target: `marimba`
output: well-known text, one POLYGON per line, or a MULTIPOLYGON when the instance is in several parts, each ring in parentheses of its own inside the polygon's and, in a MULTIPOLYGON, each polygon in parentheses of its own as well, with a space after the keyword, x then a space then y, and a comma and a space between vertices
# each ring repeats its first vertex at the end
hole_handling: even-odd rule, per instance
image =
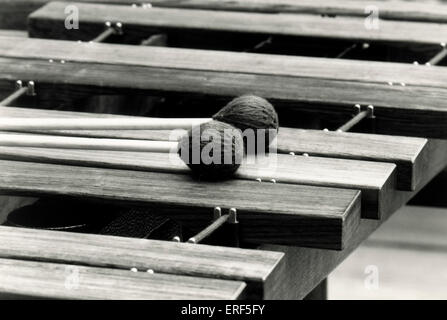
MULTIPOLYGON (((380 29, 366 29, 363 4, 359 1, 236 1, 152 1, 150 5, 128 0, 69 2, 27 1, 1 1, 3 28, 21 28, 27 15, 29 38, 16 31, 0 31, 0 89, 5 99, 0 104, 0 118, 88 118, 127 119, 139 116, 171 116, 208 117, 234 96, 252 92, 273 102, 280 116, 275 169, 268 162, 244 163, 231 180, 212 182, 193 179, 182 161, 171 161, 168 154, 94 150, 66 150, 43 148, 0 147, 0 192, 5 195, 5 210, 20 206, 31 197, 85 199, 96 205, 140 208, 177 221, 188 232, 175 240, 190 243, 0 226, 0 295, 7 297, 176 299, 280 299, 305 298, 345 258, 386 219, 407 202, 447 165, 447 77, 443 66, 447 11, 445 6, 381 1, 374 4, 379 9, 380 29), (79 9, 79 29, 66 29, 67 5, 79 9), (207 244, 208 236, 220 228, 221 233, 213 245, 207 244), (118 114, 92 113, 99 110, 118 114)), ((180 137, 166 130, 22 130, 21 134, 40 137, 47 135, 135 140, 176 141, 180 137)))

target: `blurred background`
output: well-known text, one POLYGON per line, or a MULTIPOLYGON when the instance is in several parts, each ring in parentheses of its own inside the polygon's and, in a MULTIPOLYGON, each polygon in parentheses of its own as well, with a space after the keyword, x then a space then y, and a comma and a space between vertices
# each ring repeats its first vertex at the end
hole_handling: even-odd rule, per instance
POLYGON ((405 206, 393 215, 388 222, 384 224, 330 275, 328 285, 328 293, 329 299, 447 299, 447 209, 437 207, 405 206))

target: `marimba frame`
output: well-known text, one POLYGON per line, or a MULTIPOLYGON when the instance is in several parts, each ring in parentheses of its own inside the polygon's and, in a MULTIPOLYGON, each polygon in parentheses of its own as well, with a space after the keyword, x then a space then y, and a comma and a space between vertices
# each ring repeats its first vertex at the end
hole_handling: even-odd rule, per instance
MULTIPOLYGON (((284 275, 291 278, 296 278, 296 271, 302 271, 302 274, 298 276, 301 280, 300 286, 297 291, 292 294, 294 290, 294 283, 288 283, 289 297, 303 297, 305 293, 309 291, 342 260, 371 232, 382 222, 361 219, 359 230, 351 235, 346 243, 347 247, 342 252, 336 252, 324 250, 288 247, 276 245, 261 245, 261 248, 266 249, 278 250, 286 252, 286 258, 287 264, 294 264, 294 269, 284 269, 284 275), (325 262, 321 264, 315 265, 315 261, 321 261, 325 262), (316 268, 311 271, 312 267, 316 268)), ((393 210, 387 211, 381 219, 385 219, 397 208, 406 202, 410 198, 443 167, 442 156, 446 149, 445 144, 440 141, 429 141, 426 148, 423 158, 428 155, 433 156, 432 167, 429 173, 422 177, 418 178, 418 182, 412 185, 413 191, 396 191, 393 202, 390 206, 393 210)), ((362 126, 361 121, 365 121, 365 118, 371 118, 375 114, 380 119, 382 110, 380 105, 375 108, 371 106, 369 109, 359 110, 358 112, 354 112, 354 116, 341 126, 342 122, 337 120, 333 126, 336 132, 349 130, 353 128, 367 131, 376 129, 380 132, 381 126, 374 126, 376 120, 370 119, 367 126, 362 126)), ((214 220, 204 231, 204 233, 200 233, 195 237, 200 240, 210 235, 209 231, 214 230, 226 224, 229 216, 223 216, 214 220)), ((350 114, 353 107, 358 111, 360 104, 367 106, 363 101, 354 101, 359 104, 347 103, 341 107, 346 110, 344 114, 350 114)), ((438 62, 445 56, 445 49, 443 49, 428 62, 428 65, 438 62)), ((106 25, 107 29, 99 36, 95 40, 103 40, 107 35, 112 35, 116 30, 106 25)), ((387 81, 387 85, 391 87, 397 86, 404 87, 409 85, 405 82, 387 81)), ((39 81, 36 81, 38 87, 39 89, 39 81)), ((306 151, 303 155, 309 155, 306 151)), ((25 90, 20 91, 21 95, 25 90)), ((311 152, 310 156, 315 156, 311 152)), ((15 98, 14 93, 11 97, 15 98)), ((144 88, 142 92, 146 92, 144 88)), ((261 47, 263 42, 260 42, 261 47)))

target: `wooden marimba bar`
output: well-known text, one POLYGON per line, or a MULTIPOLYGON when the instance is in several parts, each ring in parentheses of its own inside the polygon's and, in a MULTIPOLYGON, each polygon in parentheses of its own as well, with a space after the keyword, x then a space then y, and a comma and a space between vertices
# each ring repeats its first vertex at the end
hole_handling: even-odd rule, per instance
MULTIPOLYGON (((208 117, 226 101, 241 94, 253 93, 272 101, 279 113, 281 126, 278 135, 274 169, 268 159, 243 164, 231 180, 218 182, 197 181, 190 177, 188 168, 178 159, 172 162, 168 154, 97 150, 69 150, 0 146, 0 193, 13 196, 85 198, 96 202, 143 207, 179 222, 192 233, 180 243, 7 227, 0 227, 0 268, 8 279, 0 279, 0 292, 6 296, 66 298, 217 299, 255 298, 274 299, 304 298, 377 227, 416 194, 447 165, 446 74, 443 65, 447 14, 445 6, 376 4, 382 15, 379 30, 365 28, 361 1, 284 2, 282 6, 266 1, 153 1, 151 6, 121 1, 36 2, 39 9, 29 13, 28 38, 16 32, 0 32, 0 90, 4 95, 0 110, 1 118, 84 118, 129 119, 129 116, 80 112, 92 95, 124 95, 125 114, 135 114, 129 101, 140 95, 159 97, 149 114, 208 117), (245 249, 197 244, 221 228, 245 249), (65 29, 65 7, 70 4, 79 10, 79 29, 65 29)), ((50 135, 128 140, 176 141, 179 137, 166 130, 23 130, 19 133, 37 139, 50 135)), ((24 9, 18 4, 5 10, 24 9)))

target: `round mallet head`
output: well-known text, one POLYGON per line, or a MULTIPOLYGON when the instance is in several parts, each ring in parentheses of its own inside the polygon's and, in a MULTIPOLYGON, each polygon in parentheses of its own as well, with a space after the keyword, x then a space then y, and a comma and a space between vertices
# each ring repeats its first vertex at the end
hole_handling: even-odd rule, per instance
MULTIPOLYGON (((276 136, 279 126, 278 115, 274 108, 266 99, 253 95, 243 95, 232 100, 223 108, 217 113, 213 117, 214 120, 221 121, 232 125, 238 128, 243 132, 248 129, 254 130, 255 137, 265 139, 265 144, 266 150, 276 136), (261 129, 265 130, 263 135, 259 135, 261 129)), ((257 138, 255 142, 257 145, 257 138)))
POLYGON ((242 161, 244 152, 243 145, 243 139, 240 130, 227 123, 214 120, 191 128, 179 141, 178 151, 181 158, 196 175, 203 179, 210 180, 230 178, 239 167, 242 161))

